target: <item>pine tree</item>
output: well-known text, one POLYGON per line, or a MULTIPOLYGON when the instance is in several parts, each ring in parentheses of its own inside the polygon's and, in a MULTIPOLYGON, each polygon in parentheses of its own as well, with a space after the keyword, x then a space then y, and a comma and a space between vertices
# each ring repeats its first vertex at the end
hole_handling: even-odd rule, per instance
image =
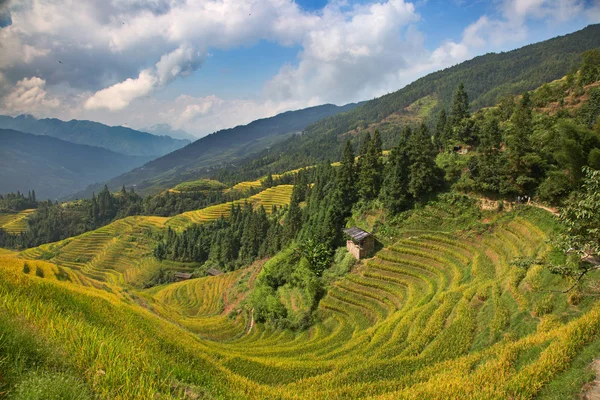
POLYGON ((364 161, 361 163, 359 173, 359 195, 362 200, 369 201, 374 199, 378 196, 381 186, 382 172, 383 166, 380 159, 381 155, 381 141, 378 132, 376 131, 371 140, 364 156, 364 161))
POLYGON ((507 162, 505 166, 505 179, 503 179, 501 191, 504 194, 517 195, 532 194, 537 180, 541 174, 538 170, 542 161, 532 148, 531 137, 533 133, 533 118, 532 111, 533 107, 529 93, 526 92, 522 97, 517 108, 515 110, 511 119, 511 128, 507 137, 507 162))
POLYGON ((401 141, 392 149, 385 169, 384 180, 381 192, 381 198, 386 209, 393 214, 403 211, 410 205, 411 196, 408 192, 409 174, 410 163, 407 143, 411 135, 411 131, 410 127, 405 127, 403 132, 401 141))
POLYGON ((452 107, 452 111, 450 121, 452 132, 452 138, 464 143, 470 143, 474 140, 473 126, 473 122, 470 118, 469 105, 469 99, 464 87, 464 84, 461 82, 458 87, 455 96, 452 107))
POLYGON ((355 163, 355 158, 353 148, 351 143, 348 139, 345 146, 341 162, 341 165, 338 171, 338 188, 341 192, 344 204, 343 205, 344 213, 349 213, 356 199, 356 185, 357 175, 355 163))
POLYGON ((452 105, 451 120, 453 127, 458 125, 463 119, 470 117, 469 106, 469 100, 463 83, 461 82, 458 86, 457 91, 455 95, 454 100, 452 105))
POLYGON ((450 136, 448 130, 448 120, 446 111, 443 107, 438 115, 436 123, 436 127, 435 136, 438 146, 445 148, 447 143, 450 139, 450 136))
POLYGON ((408 185, 408 191, 415 200, 419 200, 431 193, 439 186, 441 179, 441 173, 435 162, 437 153, 428 130, 425 124, 421 124, 419 130, 412 135, 409 141, 409 151, 410 165, 409 169, 410 177, 408 185))

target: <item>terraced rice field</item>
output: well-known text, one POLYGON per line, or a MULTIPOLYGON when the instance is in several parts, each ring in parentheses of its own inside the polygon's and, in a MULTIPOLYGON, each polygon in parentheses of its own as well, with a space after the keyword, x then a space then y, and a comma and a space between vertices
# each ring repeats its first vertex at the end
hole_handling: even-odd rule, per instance
MULTIPOLYGON (((55 243, 47 244, 20 252, 19 257, 28 260, 46 260, 74 271, 78 281, 88 286, 103 287, 118 291, 124 286, 132 285, 143 280, 159 267, 160 262, 151 255, 158 236, 168 226, 182 228, 192 223, 203 223, 218 219, 221 215, 225 217, 229 215, 232 204, 243 204, 247 201, 256 207, 263 205, 269 214, 273 205, 280 206, 289 204, 293 185, 279 185, 265 190, 246 199, 225 203, 186 213, 170 218, 138 216, 125 218, 93 231, 55 243)), ((192 269, 194 265, 178 263, 172 263, 171 269, 181 271, 192 269)), ((169 267, 169 262, 163 261, 161 265, 169 267)))
POLYGON ((247 323, 244 315, 234 316, 227 315, 232 311, 239 299, 231 290, 235 283, 242 279, 247 278, 252 273, 252 269, 244 269, 222 275, 199 278, 168 285, 152 296, 156 302, 156 311, 163 316, 173 319, 180 325, 204 338, 212 340, 229 340, 244 333, 247 323))
POLYGON ((255 207, 264 206, 267 213, 270 213, 273 205, 280 207, 289 204, 293 187, 293 185, 279 185, 267 189, 257 194, 247 198, 204 208, 204 209, 187 212, 174 217, 169 220, 166 225, 177 229, 181 229, 191 224, 205 223, 216 220, 222 216, 226 218, 230 214, 232 205, 243 205, 246 201, 255 207))
POLYGON ((233 186, 231 189, 234 190, 242 191, 243 192, 251 189, 254 188, 258 189, 262 187, 262 182, 259 178, 259 180, 253 181, 247 181, 241 182, 233 186))
MULTIPOLYGON (((567 324, 558 323, 559 319, 569 319, 569 307, 565 296, 535 290, 536 285, 548 280, 559 286, 561 280, 539 266, 525 271, 509 263, 517 256, 543 256, 547 250, 546 234, 532 219, 518 217, 496 227, 492 233, 476 236, 463 236, 442 232, 407 232, 405 238, 381 251, 358 270, 331 287, 319 307, 322 322, 305 332, 298 334, 257 325, 250 333, 234 340, 214 344, 213 348, 231 375, 249 380, 259 387, 260 397, 328 399, 335 398, 409 398, 413 399, 478 398, 529 398, 561 371, 586 344, 600 338, 600 306, 567 324)), ((177 284, 169 293, 178 293, 175 308, 199 318, 205 304, 215 304, 204 297, 198 302, 198 290, 206 296, 220 290, 206 287, 208 280, 194 284, 177 284)))
POLYGON ((133 283, 139 274, 147 273, 152 266, 147 263, 158 263, 151 256, 156 241, 152 237, 152 232, 161 227, 167 219, 159 217, 128 217, 91 232, 61 241, 26 250, 19 254, 21 258, 32 260, 38 259, 47 260, 76 272, 80 281, 97 287, 99 283, 108 285, 112 287, 133 283))
MULTIPOLYGON (((226 398, 336 399, 359 398, 396 399, 445 399, 449 398, 524 399, 538 395, 549 381, 560 385, 564 370, 590 346, 600 344, 600 304, 590 299, 585 307, 571 306, 566 295, 547 291, 568 284, 538 265, 526 270, 510 264, 516 256, 540 257, 548 253, 546 222, 551 217, 542 210, 532 209, 500 220, 477 233, 412 230, 404 233, 403 238, 382 250, 355 271, 332 285, 318 306, 318 322, 306 331, 296 332, 252 323, 252 312, 237 314, 230 305, 243 301, 233 288, 252 274, 247 270, 172 284, 142 292, 144 308, 136 306, 127 295, 100 305, 127 304, 127 312, 137 315, 110 321, 110 327, 122 320, 134 329, 156 329, 155 333, 135 342, 135 356, 107 358, 105 363, 128 369, 137 364, 140 371, 126 379, 114 374, 111 379, 134 394, 145 387, 144 397, 173 390, 172 381, 184 382, 186 392, 226 398), (193 375, 198 368, 208 375, 193 375)), ((171 219, 128 218, 88 234, 21 253, 20 257, 49 259, 40 262, 49 276, 58 266, 69 271, 72 282, 103 289, 123 287, 129 272, 148 268, 142 263, 152 241, 149 232, 165 226, 171 219)), ((111 339, 89 339, 83 354, 74 340, 70 351, 86 360, 85 354, 101 354, 104 346, 112 346, 111 339)), ((282 188, 262 194, 261 201, 275 198, 282 188)), ((1 257, 17 262, 25 261, 9 254, 1 257)), ((93 371, 106 368, 102 362, 89 368, 93 371)), ((121 397, 119 392, 107 392, 107 397, 121 397)), ((36 312, 23 313, 28 318, 35 318, 36 312)), ((57 340, 71 344, 66 335, 57 340)), ((81 329, 69 320, 64 325, 81 329)), ((3 290, 0 297, 17 292, 3 290)), ((126 346, 114 354, 126 352, 126 346)))
POLYGON ((11 234, 18 234, 23 232, 27 230, 27 218, 31 213, 35 212, 35 209, 28 209, 15 213, 0 213, 0 228, 11 234))

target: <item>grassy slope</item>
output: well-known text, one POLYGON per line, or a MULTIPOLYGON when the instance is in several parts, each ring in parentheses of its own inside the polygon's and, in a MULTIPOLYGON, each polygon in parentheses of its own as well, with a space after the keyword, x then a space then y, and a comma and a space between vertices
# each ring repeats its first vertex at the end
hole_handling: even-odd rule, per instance
MULTIPOLYGON (((99 282, 88 276, 88 286, 78 283, 82 272, 66 261, 62 252, 50 261, 25 260, 12 254, 0 256, 0 321, 4 334, 0 344, 5 382, 25 384, 35 377, 40 364, 44 373, 65 376, 103 398, 143 398, 159 392, 165 397, 183 397, 184 393, 226 398, 521 398, 528 398, 542 391, 567 396, 577 390, 582 377, 577 373, 563 373, 573 361, 574 371, 582 370, 600 338, 600 307, 589 297, 577 307, 568 304, 566 295, 548 293, 546 289, 563 287, 567 284, 538 266, 525 272, 509 264, 512 258, 521 255, 541 256, 549 250, 545 240, 556 226, 551 215, 539 209, 525 208, 499 215, 486 215, 486 223, 454 222, 472 229, 454 232, 431 230, 432 225, 444 229, 453 224, 451 212, 433 208, 409 217, 401 235, 405 238, 387 247, 346 278, 336 283, 319 305, 320 322, 306 332, 292 333, 256 325, 246 336, 247 322, 243 314, 229 318, 224 314, 237 282, 248 282, 253 270, 243 270, 217 277, 203 278, 138 292, 130 288, 122 289, 121 282, 99 282), (28 262, 29 272, 23 273, 23 263, 28 262)), ((129 237, 144 236, 143 230, 129 237)))
POLYGON ((35 209, 29 209, 18 212, 12 213, 0 213, 0 227, 9 233, 14 234, 18 234, 27 230, 27 218, 31 213, 35 212, 35 209))

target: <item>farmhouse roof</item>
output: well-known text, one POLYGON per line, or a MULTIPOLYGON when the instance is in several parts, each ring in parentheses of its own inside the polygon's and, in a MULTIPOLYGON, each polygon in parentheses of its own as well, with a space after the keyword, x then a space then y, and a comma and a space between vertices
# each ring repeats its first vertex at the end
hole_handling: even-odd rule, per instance
POLYGON ((350 227, 352 228, 344 229, 344 233, 351 237, 354 241, 361 242, 372 234, 368 232, 361 229, 357 227, 350 227))
POLYGON ((175 278, 182 279, 189 279, 193 276, 192 275, 191 273, 185 273, 177 272, 174 274, 175 278))
POLYGON ((223 274, 223 272, 219 270, 214 268, 211 268, 207 270, 207 274, 213 276, 215 276, 223 274))

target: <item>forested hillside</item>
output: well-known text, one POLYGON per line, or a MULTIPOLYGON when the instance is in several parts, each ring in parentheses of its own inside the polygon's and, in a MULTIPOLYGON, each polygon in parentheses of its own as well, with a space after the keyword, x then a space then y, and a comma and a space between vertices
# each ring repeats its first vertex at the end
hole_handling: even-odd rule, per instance
MULTIPOLYGON (((128 187, 135 185, 137 190, 143 193, 154 193, 166 188, 172 187, 181 182, 195 179, 213 169, 225 165, 236 164, 239 160, 263 150, 284 139, 301 132, 305 127, 314 122, 335 114, 344 112, 354 108, 357 104, 351 104, 341 107, 329 104, 296 111, 285 112, 270 118, 261 119, 246 125, 219 131, 200 139, 184 148, 150 162, 143 166, 123 175, 111 180, 107 184, 113 191, 124 185, 128 187)), ((85 192, 79 193, 78 197, 90 195, 93 190, 100 190, 98 186, 88 188, 85 192)))
POLYGON ((34 135, 0 128, 0 188, 4 192, 36 190, 38 199, 53 199, 63 197, 82 189, 92 182, 100 182, 120 174, 145 162, 149 158, 121 154, 110 151, 103 148, 72 143, 48 136, 40 135, 34 135))
POLYGON ((395 92, 367 102, 347 113, 329 117, 306 128, 304 134, 293 138, 274 146, 246 162, 238 171, 251 171, 259 176, 270 172, 275 173, 329 159, 338 159, 341 155, 346 135, 356 136, 363 132, 379 129, 385 149, 396 144, 404 125, 418 126, 423 120, 431 127, 441 108, 448 111, 457 87, 462 81, 471 102, 472 111, 494 105, 506 96, 514 96, 565 76, 579 66, 581 54, 586 50, 600 47, 600 25, 592 25, 580 31, 524 47, 510 52, 480 56, 460 64, 428 75, 395 92))
POLYGON ((167 136, 158 136, 120 126, 109 126, 92 121, 80 120, 63 121, 58 119, 37 119, 30 115, 21 115, 17 117, 0 116, 0 128, 9 129, 37 135, 45 135, 78 144, 100 147, 119 153, 135 156, 144 156, 148 160, 176 150, 190 143, 189 140, 174 139, 167 136))

